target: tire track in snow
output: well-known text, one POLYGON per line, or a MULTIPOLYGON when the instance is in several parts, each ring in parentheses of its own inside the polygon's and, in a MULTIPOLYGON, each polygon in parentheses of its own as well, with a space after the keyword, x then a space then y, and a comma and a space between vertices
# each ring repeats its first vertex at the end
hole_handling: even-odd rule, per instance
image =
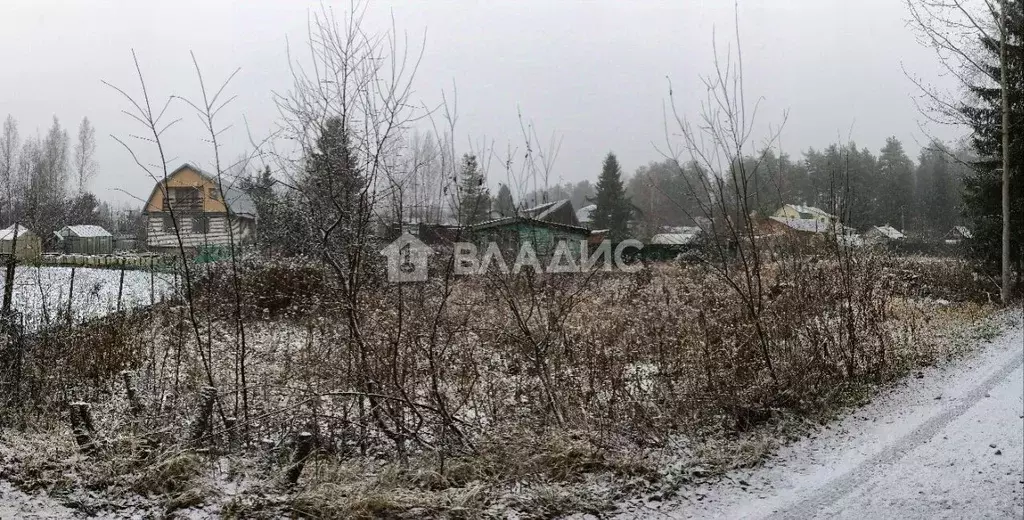
POLYGON ((774 520, 797 518, 812 518, 828 506, 842 498, 903 457, 916 448, 924 444, 950 423, 964 414, 1007 378, 1024 363, 1024 352, 1018 352, 1007 362, 979 384, 960 398, 957 404, 932 417, 876 454, 863 461, 852 470, 841 476, 831 480, 808 497, 792 506, 774 513, 767 517, 774 520))

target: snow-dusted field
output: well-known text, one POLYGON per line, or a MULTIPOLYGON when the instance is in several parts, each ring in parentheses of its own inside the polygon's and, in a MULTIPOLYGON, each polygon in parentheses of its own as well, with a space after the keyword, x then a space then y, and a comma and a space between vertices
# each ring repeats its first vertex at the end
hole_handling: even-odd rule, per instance
MULTIPOLYGON (((59 313, 67 312, 68 307, 72 267, 27 267, 19 266, 16 272, 12 307, 22 315, 27 330, 34 330, 55 320, 59 313)), ((76 268, 71 306, 71 311, 76 321, 97 317, 116 310, 120 276, 120 271, 113 269, 76 268)), ((122 295, 122 310, 147 305, 172 293, 173 275, 161 273, 152 274, 144 271, 125 271, 122 295)), ((3 287, 4 273, 0 269, 0 287, 3 287)))

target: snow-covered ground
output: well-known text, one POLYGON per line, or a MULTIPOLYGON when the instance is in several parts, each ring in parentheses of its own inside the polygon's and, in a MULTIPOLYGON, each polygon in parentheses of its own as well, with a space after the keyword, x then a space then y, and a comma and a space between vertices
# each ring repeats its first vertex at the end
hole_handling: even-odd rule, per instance
POLYGON ((48 497, 40 495, 30 495, 16 489, 8 482, 0 481, 0 518, 44 520, 76 518, 77 514, 73 511, 59 504, 54 500, 48 497))
MULTIPOLYGON (((13 308, 20 313, 28 330, 34 330, 56 319, 58 313, 66 312, 68 307, 72 267, 18 267, 15 277, 13 308)), ((98 317, 116 310, 120 281, 120 269, 75 268, 73 294, 71 300, 71 311, 76 321, 98 317)), ((125 309, 148 305, 153 301, 158 301, 172 292, 173 274, 125 270, 121 307, 125 309)), ((0 269, 0 288, 4 282, 4 273, 0 269)))
POLYGON ((627 504, 621 518, 765 518, 769 519, 898 518, 1024 518, 1024 334, 1017 311, 1018 324, 968 358, 942 368, 924 370, 884 396, 810 437, 786 447, 762 467, 731 472, 723 481, 687 489, 677 501, 658 503, 637 501, 627 504))

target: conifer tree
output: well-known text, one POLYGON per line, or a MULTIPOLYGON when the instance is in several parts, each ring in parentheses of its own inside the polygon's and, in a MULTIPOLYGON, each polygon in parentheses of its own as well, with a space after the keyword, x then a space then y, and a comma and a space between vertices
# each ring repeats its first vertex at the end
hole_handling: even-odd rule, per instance
POLYGON ((878 169, 880 185, 878 214, 876 216, 878 224, 886 224, 902 230, 906 227, 906 223, 913 215, 914 194, 913 163, 904 150, 902 143, 895 137, 888 137, 878 159, 878 169))
MULTIPOLYGON (((1002 246, 1003 213, 1002 208, 1003 166, 1004 152, 1009 160, 1008 179, 1009 188, 1010 262, 1020 270, 1024 232, 1024 133, 1024 17, 1024 5, 1019 2, 1007 2, 1003 4, 1006 11, 1006 88, 1009 100, 1009 150, 1003 150, 1003 86, 998 82, 987 81, 970 86, 972 102, 968 102, 962 110, 973 128, 972 143, 980 158, 964 182, 965 216, 969 219, 977 247, 988 258, 994 261, 999 259, 1002 246)), ((1003 78, 1000 37, 996 36, 980 38, 987 75, 991 78, 1003 78)))
POLYGON ((459 187, 458 210, 460 223, 466 227, 487 220, 490 210, 490 195, 484 183, 484 178, 482 172, 480 172, 476 156, 472 154, 464 154, 459 174, 459 187))
POLYGON ((516 212, 513 198, 509 186, 502 184, 493 203, 494 209, 501 217, 509 217, 514 216, 516 212))
POLYGON ((609 239, 618 241, 628 238, 629 229, 628 222, 632 214, 632 206, 625 193, 624 184, 621 177, 621 169, 614 153, 609 152, 604 161, 603 168, 596 187, 596 194, 593 200, 596 206, 593 215, 593 229, 607 229, 609 239))

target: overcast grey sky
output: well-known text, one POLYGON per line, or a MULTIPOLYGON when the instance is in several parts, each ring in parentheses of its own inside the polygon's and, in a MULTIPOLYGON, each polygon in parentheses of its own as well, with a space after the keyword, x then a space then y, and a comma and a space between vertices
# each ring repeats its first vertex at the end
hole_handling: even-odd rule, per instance
MULTIPOLYGON (((522 0, 518 1, 371 1, 366 19, 371 29, 385 27, 392 12, 399 31, 406 31, 417 44, 426 30, 425 54, 416 81, 416 98, 430 105, 454 82, 459 93, 459 142, 494 140, 501 146, 519 136, 518 108, 534 123, 543 138, 555 132, 564 139, 554 173, 562 182, 597 178, 605 153, 614 150, 627 174, 659 156, 655 146, 665 143, 662 108, 667 96, 666 76, 672 77, 679 108, 693 116, 703 93, 698 76, 711 72, 712 29, 725 44, 733 33, 731 0, 617 1, 522 0)), ((286 39, 295 44, 304 41, 308 14, 321 2, 298 0, 178 0, 174 2, 95 0, 4 0, 0 6, 0 117, 10 114, 17 118, 22 136, 44 132, 55 114, 73 135, 81 118, 88 115, 97 129, 99 174, 92 187, 101 199, 128 201, 118 188, 144 198, 153 185, 109 134, 125 136, 138 129, 121 112, 126 103, 100 80, 136 88, 130 50, 136 49, 154 97, 199 95, 189 53, 194 50, 210 82, 221 79, 237 67, 242 68, 229 89, 239 96, 223 116, 236 125, 226 138, 224 153, 231 158, 247 147, 243 115, 255 135, 267 135, 277 116, 270 93, 289 86, 286 39)), ((913 158, 927 138, 911 97, 915 90, 900 65, 931 82, 945 86, 932 51, 921 47, 905 24, 907 13, 901 0, 739 0, 748 99, 762 95, 761 128, 781 122, 783 110, 790 110, 781 145, 793 156, 810 147, 820 148, 847 136, 876 152, 891 134, 902 140, 913 158)), ((171 109, 186 117, 165 143, 177 159, 208 167, 212 158, 199 123, 183 105, 171 109)), ((946 140, 960 135, 958 129, 929 127, 927 131, 946 140)), ((344 12, 349 2, 327 3, 344 12)))

